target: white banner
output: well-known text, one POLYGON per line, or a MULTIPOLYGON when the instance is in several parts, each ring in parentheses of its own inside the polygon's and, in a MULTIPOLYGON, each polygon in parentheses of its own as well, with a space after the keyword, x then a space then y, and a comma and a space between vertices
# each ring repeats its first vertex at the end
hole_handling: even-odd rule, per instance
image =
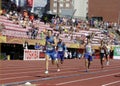
POLYGON ((44 60, 45 58, 44 59, 44 53, 39 50, 32 50, 24 49, 24 60, 44 60), (40 54, 43 54, 41 58, 41 55, 40 54))
POLYGON ((115 46, 114 49, 114 55, 113 59, 120 59, 120 46, 115 46))

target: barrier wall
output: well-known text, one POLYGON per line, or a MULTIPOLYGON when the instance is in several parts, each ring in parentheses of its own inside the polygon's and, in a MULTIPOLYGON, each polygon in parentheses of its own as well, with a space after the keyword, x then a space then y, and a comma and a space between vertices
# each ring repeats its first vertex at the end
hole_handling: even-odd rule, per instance
POLYGON ((45 53, 40 50, 36 50, 24 49, 24 60, 45 60, 45 53))

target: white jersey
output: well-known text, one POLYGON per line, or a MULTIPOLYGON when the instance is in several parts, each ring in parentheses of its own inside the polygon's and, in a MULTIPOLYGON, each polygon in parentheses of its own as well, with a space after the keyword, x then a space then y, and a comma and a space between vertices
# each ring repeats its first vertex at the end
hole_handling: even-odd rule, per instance
POLYGON ((92 46, 90 45, 86 45, 85 49, 86 53, 92 54, 92 46))

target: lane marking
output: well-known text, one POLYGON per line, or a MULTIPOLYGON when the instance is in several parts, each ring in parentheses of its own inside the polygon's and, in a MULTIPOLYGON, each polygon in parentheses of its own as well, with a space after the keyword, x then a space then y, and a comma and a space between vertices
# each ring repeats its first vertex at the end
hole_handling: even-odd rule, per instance
MULTIPOLYGON (((32 77, 29 75, 25 75, 20 77, 16 76, 17 77, 4 78, 0 79, 1 80, 13 79, 25 77, 32 77)), ((43 73, 39 71, 28 71, 30 72, 26 72, 16 73, 11 73, 14 74, 18 74, 29 73, 33 73, 38 72, 43 73)), ((53 75, 57 74, 58 75, 66 73, 66 71, 62 72, 51 73, 51 75, 53 75)), ((75 70, 71 71, 67 71, 67 73, 71 73, 80 72, 78 71, 75 70)), ((65 69, 62 70, 74 69, 78 69, 76 68, 69 68, 65 69)), ((96 70, 97 71, 98 70, 99 72, 99 69, 90 69, 92 70, 96 70)), ((118 67, 110 67, 116 69, 118 67)), ((85 70, 81 70, 79 71, 83 71, 85 70)), ((7 75, 9 74, 4 74, 7 75)), ((43 75, 42 73, 41 76, 43 75)), ((108 70, 108 69, 107 68, 107 70, 108 70)), ((105 70, 104 69, 104 71, 105 71, 105 70)), ((3 75, 3 74, 2 73, 2 75, 3 75)))
MULTIPOLYGON (((41 73, 41 68, 40 71, 33 71, 35 70, 31 71, 23 72, 12 73, 0 74, 0 75, 4 75, 15 74, 13 75, 17 74, 21 74, 25 73, 29 74, 27 73, 39 72, 41 73)), ((107 69, 116 68, 120 68, 120 66, 115 66, 117 67, 110 67, 107 69)), ((73 69, 79 69, 77 68, 68 68, 64 69, 61 70, 65 70, 70 69, 72 70, 73 69)), ((89 69, 92 70, 99 70, 97 69, 89 69)), ((83 71, 85 70, 80 70, 83 71)), ((55 69, 54 67, 53 69, 55 69)), ((52 68, 51 67, 51 69, 52 69, 52 68)), ((42 71, 43 71, 43 70, 42 69, 42 71)))
MULTIPOLYGON (((45 71, 42 69, 42 72, 41 72, 41 69, 39 71, 36 71, 36 70, 34 71, 34 70, 33 71, 27 71, 28 72, 6 73, 6 74, 0 74, 0 75, 9 75, 9 74, 14 74, 15 75, 15 74, 23 74, 23 73, 27 73, 28 74, 29 73, 39 72, 41 73, 45 71)), ((75 69, 78 69, 78 68, 66 68, 66 69, 62 69, 62 70, 72 70, 75 71, 75 69), (74 69, 74 70, 73 69, 74 69)), ((57 72, 57 69, 56 69, 57 72)), ((51 71, 51 70, 50 70, 51 71)), ((84 71, 84 70, 83 70, 84 71)))
MULTIPOLYGON (((77 77, 83 75, 89 74, 93 74, 97 73, 95 74, 100 73, 104 73, 110 71, 108 72, 115 70, 119 70, 117 67, 116 69, 102 70, 103 71, 91 72, 87 73, 75 74, 65 76, 61 76, 51 77, 44 78, 31 80, 22 81, 18 82, 6 83, 5 86, 10 85, 18 85, 22 84, 26 82, 32 82, 30 83, 43 81, 50 80, 59 79, 72 77, 76 77, 77 75, 77 77)), ((120 74, 120 73, 116 73, 119 74, 120 74)))
POLYGON ((106 86, 115 84, 120 82, 120 79, 119 81, 112 82, 110 83, 104 84, 101 86, 106 86))
MULTIPOLYGON (((32 77, 29 75, 25 75, 21 77, 19 76, 7 78, 4 78, 0 79, 1 80, 13 79, 25 77, 32 77)), ((66 71, 62 72, 57 72, 49 74, 51 75, 56 75, 57 74, 58 75, 66 73, 66 71)), ((67 71, 67 73, 73 73, 78 72, 80 71, 73 70, 71 71, 67 71)), ((41 74, 40 76, 44 75, 45 74, 41 74)), ((85 70, 80 70, 83 71, 85 70)), ((35 71, 38 72, 39 72, 39 71, 35 71)), ((80 73, 83 74, 85 73, 80 73)), ((27 71, 26 73, 28 73, 27 71)), ((73 69, 73 68, 72 67, 72 69, 73 69)), ((93 70, 94 70, 94 69, 93 68, 93 70)), ((96 68, 96 70, 97 70, 97 69, 96 68)), ((30 72, 29 71, 29 73, 30 73, 30 72)), ((40 73, 41 73, 42 72, 40 72, 40 73)))
MULTIPOLYGON (((37 67, 32 65, 33 64, 36 62, 39 64, 38 61, 25 61, 26 62, 28 63, 24 63, 26 65, 27 64, 27 67, 37 67), (30 62, 31 66, 28 65, 30 62)), ((7 67, 1 68, 0 69, 9 68, 18 68, 18 67, 23 69, 25 67, 19 67, 19 65, 14 66, 16 65, 8 65, 7 67)), ((98 62, 99 60, 100 59, 95 59, 95 64, 97 60, 98 62)), ((65 63, 68 63, 68 60, 65 60, 65 63)), ((111 60, 111 62, 116 61, 118 60, 111 60)), ((115 65, 113 66, 117 66, 119 65, 115 65)), ((1 60, 0 63, 2 63, 1 60)), ((20 64, 24 65, 21 63, 20 63, 20 64)), ((77 63, 79 60, 78 58, 78 60, 77 63)), ((82 59, 81 61, 83 61, 82 59)), ((19 62, 21 62, 20 60, 19 62)), ((18 63, 17 61, 16 63, 18 63)), ((40 62, 40 61, 39 60, 39 62, 40 62)), ((42 62, 43 62, 43 61, 42 60, 42 62)), ((68 64, 68 66, 69 66, 69 65, 68 64)), ((112 66, 112 65, 111 64, 111 66, 112 66)))
POLYGON ((106 75, 94 77, 83 79, 74 80, 66 82, 55 84, 58 85, 63 85, 73 83, 84 81, 87 81, 88 80, 100 78, 112 76, 118 74, 120 74, 120 72, 116 73, 106 75))
MULTIPOLYGON (((36 66, 27 66, 24 67, 18 66, 14 67, 9 67, 5 69, 5 67, 1 69, 0 70, 1 71, 12 69, 21 70, 28 68, 30 69, 31 68, 35 68, 36 66)), ((65 66, 61 66, 64 67, 71 67, 68 65, 63 65, 65 66)), ((37 66, 38 67, 39 67, 41 66, 37 66)), ((12 71, 14 70, 9 70, 12 71)), ((44 68, 43 66, 42 68, 44 68)), ((51 68, 53 68, 52 66, 51 68)), ((118 66, 118 65, 117 64, 117 66, 118 66)), ((84 67, 84 66, 83 65, 83 67, 84 67)))
POLYGON ((16 79, 29 77, 31 76, 24 76, 20 77, 16 76, 18 77, 13 77, 0 79, 0 81, 10 79, 11 80, 12 79, 16 79))
MULTIPOLYGON (((34 65, 30 66, 29 64, 35 64, 37 62, 38 65, 40 65, 39 62, 41 63, 41 61, 38 62, 38 61, 36 61, 34 62, 34 61, 27 62, 26 60, 25 62, 27 62, 27 63, 20 63, 20 65, 26 65, 27 64, 27 67, 36 67, 36 66, 33 66, 34 65)), ((18 68, 19 67, 19 68, 25 68, 18 65, 18 62, 15 64, 13 63, 13 65, 7 65, 7 67, 4 67, 4 68, 0 68, 0 70, 5 68, 18 68), (17 64, 17 65, 16 65, 17 64), (15 65, 16 65, 16 66, 15 65)), ((64 63, 67 63, 67 65, 64 66, 70 66, 68 64, 69 63, 69 60, 66 61, 64 63)), ((0 64, 2 64, 3 66, 6 65, 4 63, 3 64, 0 62, 0 64)), ((44 62, 42 61, 42 65, 44 65, 44 62)), ((77 62, 79 62, 79 60, 77 62)), ((82 61, 82 60, 81 60, 82 61)), ((51 62, 50 62, 51 63, 51 62)), ((7 64, 7 63, 6 63, 7 64)), ((77 64, 76 64, 77 65, 77 64)))

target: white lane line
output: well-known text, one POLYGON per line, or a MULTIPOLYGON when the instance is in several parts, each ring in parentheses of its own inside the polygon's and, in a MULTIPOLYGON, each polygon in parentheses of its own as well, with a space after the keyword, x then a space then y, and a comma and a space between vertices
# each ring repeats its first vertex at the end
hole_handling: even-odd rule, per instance
POLYGON ((104 84, 101 86, 106 86, 115 84, 120 82, 120 79, 119 81, 112 82, 110 83, 104 84))
MULTIPOLYGON (((42 67, 31 67, 33 68, 26 67, 21 69, 20 70, 18 66, 17 69, 15 69, 9 70, 11 69, 7 70, 0 70, 2 72, 7 71, 12 72, 21 71, 19 70, 23 71, 21 70, 27 70, 25 71, 31 70, 29 71, 37 69, 42 70, 44 69, 44 67, 40 68, 42 67)), ((62 66, 65 68, 71 68, 71 66, 62 66)), ((50 69, 55 69, 55 67, 50 67, 50 69)), ((0 73, 0 75, 1 75, 1 74, 0 73)))
MULTIPOLYGON (((23 81, 25 82, 29 82, 27 81, 31 82, 34 81, 32 82, 36 81, 37 82, 41 80, 48 80, 60 78, 64 78, 67 77, 65 78, 70 77, 70 76, 62 76, 64 77, 59 76, 57 77, 51 77, 39 79, 34 80, 30 81, 32 80, 23 81)), ((14 83, 8 83, 9 85, 12 84, 10 85, 17 83, 18 84, 19 83, 20 84, 22 82, 14 82, 16 83, 12 82, 14 83)), ((87 74, 85 73, 81 73, 83 74, 78 74, 77 76, 84 74, 87 74)), ((91 72, 94 73, 100 73, 98 72, 91 72)), ((72 75, 75 76, 77 75, 72 75)), ((105 72, 105 71, 104 70, 104 72, 105 72)), ((71 76, 71 77, 72 77, 73 76, 71 76)))
MULTIPOLYGON (((16 69, 15 68, 18 70, 29 68, 36 68, 36 66, 28 66, 20 67, 22 66, 18 66, 14 67, 2 67, 4 68, 0 67, 0 71, 3 70, 14 69, 12 68, 16 69)), ((64 65, 66 66, 62 66, 65 67, 70 65, 64 65)), ((37 67, 41 67, 39 66, 37 66, 37 67)))
POLYGON ((63 85, 67 84, 74 83, 82 81, 87 81, 88 80, 100 78, 112 76, 118 74, 120 74, 120 72, 116 73, 115 73, 107 75, 100 76, 88 78, 75 80, 70 81, 61 83, 55 84, 58 85, 63 85))
POLYGON ((24 76, 20 77, 16 77, 6 78, 0 79, 0 81, 10 79, 16 79, 23 78, 32 77, 30 76, 24 76))
MULTIPOLYGON (((32 76, 26 75, 22 76, 18 76, 14 77, 4 78, 0 79, 1 80, 14 79, 19 78, 30 77, 32 76)), ((64 72, 60 72, 52 73, 50 74, 53 75, 57 74, 58 75, 66 73, 66 72, 65 70, 64 72)), ((27 73, 31 73, 40 72, 41 73, 40 71, 36 71, 32 72, 34 71, 30 71, 28 72, 16 73, 18 74, 27 73)), ((71 70, 73 71, 68 71, 67 73, 74 73, 79 71, 75 71, 71 70)), ((76 68, 74 68, 68 68, 66 69, 63 70, 74 69, 76 68)), ((85 70, 80 70, 83 71, 85 70)), ((93 70, 95 70, 94 68, 93 70)), ((84 74, 83 72, 82 74, 84 74)), ((42 75, 44 74, 40 74, 42 75)), ((96 68, 96 70, 97 70, 97 69, 96 68)))
MULTIPOLYGON (((24 75, 24 76, 19 77, 21 76, 17 77, 13 77, 5 78, 0 79, 1 80, 13 79, 26 77, 32 77, 28 75, 24 75)), ((40 71, 30 71, 28 72, 22 72, 14 73, 12 74, 16 74, 29 73, 33 73, 38 72, 43 74, 40 75, 42 75, 44 74, 40 71)), ((72 73, 79 72, 75 70, 72 70, 73 69, 78 69, 76 68, 67 68, 62 70, 66 70, 71 69, 72 71, 68 71, 67 73, 72 73)), ((66 73, 66 72, 66 71, 62 72, 51 73, 51 75, 57 74, 57 75, 66 73)), ((97 69, 90 69, 93 70, 99 70, 97 69)), ((85 70, 80 70, 80 71, 84 71, 85 70)), ((118 67, 113 67, 116 68, 118 67)), ((111 68, 113 68, 112 66, 111 68)), ((8 75, 7 73, 6 75, 8 75)), ((108 70, 109 70, 109 69, 108 68, 108 70)), ((2 73, 2 75, 3 75, 3 74, 2 73)))
MULTIPOLYGON (((32 76, 26 75, 22 76, 21 77, 19 76, 7 78, 4 78, 0 79, 1 80, 14 79, 19 78, 30 77, 32 76)), ((31 72, 26 72, 18 73, 16 74, 28 73, 32 73, 38 72, 42 73, 39 71, 35 71, 33 72, 32 70, 31 72)), ((51 73, 52 75, 57 74, 62 74, 67 72, 65 71, 63 72, 61 72, 51 73)), ((77 72, 79 71, 70 71, 66 73, 72 73, 77 72)), ((74 68, 67 68, 70 69, 76 69, 74 68)), ((13 74, 14 74, 14 73, 13 72, 13 74)), ((42 74, 41 73, 41 75, 42 75, 42 74)))
MULTIPOLYGON (((22 74, 27 73, 28 74, 29 73, 40 72, 40 73, 45 71, 42 69, 41 69, 37 71, 35 70, 23 72, 11 73, 0 74, 0 75, 4 75, 15 74, 13 75, 18 74, 22 74)), ((74 71, 79 68, 64 68, 66 69, 61 69, 64 70, 73 70, 74 69, 74 71)), ((51 71, 51 70, 50 69, 50 71, 51 71)), ((84 71, 84 70, 83 69, 83 71, 84 71)))
MULTIPOLYGON (((4 78, 0 79, 1 80, 14 79, 19 78, 30 77, 32 76, 26 75, 22 76, 21 77, 19 76, 7 78, 4 78)), ((65 70, 64 72, 60 72, 52 73, 50 74, 53 75, 57 74, 58 75, 66 73, 66 72, 65 70)), ((79 71, 68 71, 67 73, 74 73, 79 71)), ((39 71, 35 71, 38 72, 39 72, 39 71)), ((45 74, 40 74, 43 75, 45 74)), ((28 73, 27 71, 26 73, 28 73)), ((32 71, 31 70, 31 72, 32 72, 32 71)), ((29 71, 29 73, 30 73, 30 72, 29 71)), ((40 73, 41 73, 42 72, 40 72, 40 73)), ((20 72, 20 74, 21 74, 21 73, 20 72)), ((84 73, 83 72, 83 74, 84 74, 84 73)))
MULTIPOLYGON (((34 70, 30 71, 22 72, 18 72, 14 73, 13 71, 13 73, 9 73, 1 74, 0 75, 5 75, 14 74, 18 74, 31 73, 36 72, 40 72, 41 70, 44 71, 42 67, 39 71, 34 70)), ((68 65, 68 68, 62 69, 63 70, 71 70, 75 69, 74 70, 79 68, 71 68, 70 66, 70 69, 68 65)), ((120 66, 116 66, 114 67, 110 67, 107 69, 115 68, 119 68, 120 66)), ((100 70, 98 69, 90 69, 90 71, 93 70, 100 70)), ((56 69, 54 68, 50 67, 52 68, 49 69, 56 69)), ((81 70, 79 71, 83 71, 85 70, 81 70)))

